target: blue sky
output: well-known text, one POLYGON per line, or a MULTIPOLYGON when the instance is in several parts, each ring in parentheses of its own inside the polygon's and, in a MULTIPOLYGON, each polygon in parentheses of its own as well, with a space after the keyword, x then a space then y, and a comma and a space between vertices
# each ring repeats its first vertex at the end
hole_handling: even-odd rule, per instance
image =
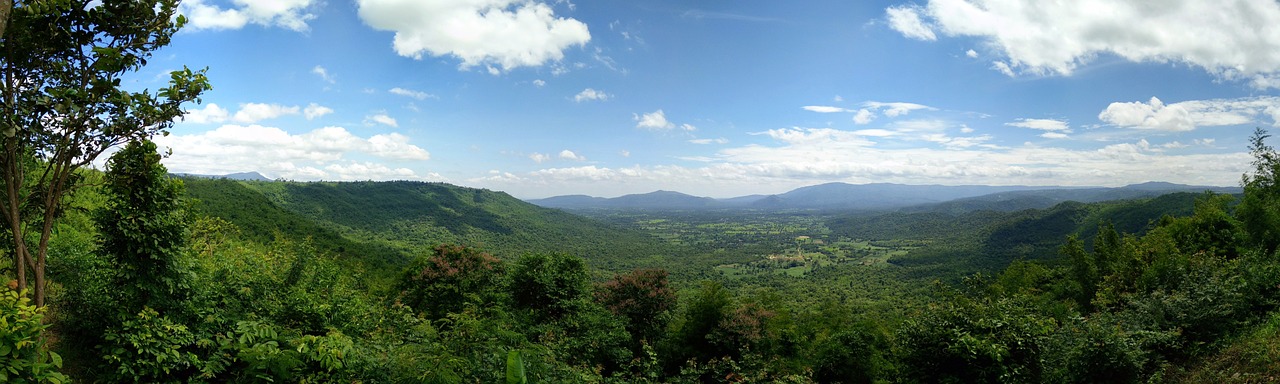
POLYGON ((185 0, 181 9, 191 22, 131 80, 138 87, 161 88, 170 69, 207 67, 214 87, 159 143, 174 151, 165 161, 172 172, 215 174, 250 171, 291 180, 424 180, 500 190, 525 199, 570 194, 613 196, 663 189, 716 197, 778 192, 826 182, 864 183, 1117 186, 1154 180, 1204 185, 1236 185, 1249 164, 1246 141, 1256 126, 1275 130, 1280 109, 1280 5, 1272 0, 1028 2, 1011 0, 830 1, 784 2, 775 1, 295 0, 185 0))

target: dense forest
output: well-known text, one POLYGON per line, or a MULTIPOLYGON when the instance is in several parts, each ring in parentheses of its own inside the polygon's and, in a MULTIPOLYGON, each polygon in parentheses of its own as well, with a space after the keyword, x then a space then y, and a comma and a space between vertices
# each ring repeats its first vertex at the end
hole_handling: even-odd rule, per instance
MULTIPOLYGON (((1246 176, 1243 196, 1180 193, 1145 199, 1092 203, 1063 202, 1050 208, 1015 211, 845 213, 817 211, 600 211, 588 218, 533 206, 496 192, 419 182, 349 183, 253 182, 168 176, 152 143, 137 140, 112 156, 106 172, 80 171, 89 185, 67 198, 50 241, 48 305, 37 307, 13 280, 4 294, 4 379, 13 382, 1146 382, 1268 382, 1280 372, 1280 312, 1276 311, 1280 266, 1276 261, 1280 160, 1260 130, 1254 139, 1255 171, 1246 176)), ((4 274, 17 272, 10 260, 4 274)))
POLYGON ((599 210, 578 214, 535 206, 499 192, 426 182, 277 182, 173 177, 161 162, 163 156, 148 138, 161 133, 209 86, 203 71, 175 70, 170 86, 152 93, 121 90, 120 75, 137 69, 185 23, 173 2, 50 2, 15 7, 0 50, 6 78, 0 175, 4 232, 0 237, 0 383, 104 382, 583 383, 985 383, 1277 382, 1280 377, 1280 159, 1261 129, 1252 138, 1253 170, 1242 177, 1243 194, 1185 193, 1111 201, 1061 201, 1048 208, 993 209, 990 202, 877 212, 786 209, 599 210), (102 172, 89 167, 98 155, 109 157, 102 172))

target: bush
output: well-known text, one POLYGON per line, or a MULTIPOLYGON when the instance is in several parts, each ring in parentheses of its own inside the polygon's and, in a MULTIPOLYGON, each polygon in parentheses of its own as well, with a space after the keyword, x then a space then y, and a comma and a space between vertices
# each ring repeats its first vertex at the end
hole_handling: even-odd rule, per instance
POLYGON ((0 286, 0 382, 9 383, 66 383, 68 378, 57 371, 62 367, 62 361, 59 355, 46 349, 41 332, 49 326, 43 323, 43 309, 31 305, 26 295, 0 286))

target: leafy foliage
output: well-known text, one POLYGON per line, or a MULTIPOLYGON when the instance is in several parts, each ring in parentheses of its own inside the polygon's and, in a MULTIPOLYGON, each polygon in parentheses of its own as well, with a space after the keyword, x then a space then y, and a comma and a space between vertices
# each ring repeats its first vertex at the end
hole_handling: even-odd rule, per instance
POLYGON ((62 358, 57 354, 47 349, 41 334, 49 325, 43 323, 43 309, 32 305, 27 297, 12 289, 0 287, 0 381, 11 383, 61 383, 68 382, 68 378, 59 371, 62 366, 62 358))
POLYGON ((117 270, 115 285, 122 299, 122 310, 131 312, 148 306, 163 311, 176 308, 190 296, 189 269, 182 257, 186 244, 186 219, 181 208, 182 182, 168 178, 166 169, 162 164, 155 144, 149 141, 134 141, 115 153, 107 163, 108 169, 105 179, 106 202, 94 219, 100 232, 99 250, 117 270))
POLYGON ((103 2, 92 7, 90 0, 13 2, 0 48, 0 95, 0 134, 4 143, 0 153, 0 180, 5 203, 0 205, 12 244, 19 285, 27 286, 27 269, 33 273, 35 305, 44 306, 46 256, 54 222, 61 213, 63 199, 80 186, 77 171, 113 146, 161 133, 183 114, 182 105, 198 99, 210 87, 204 71, 181 70, 171 72, 169 85, 154 92, 143 90, 138 93, 121 86, 121 78, 142 69, 155 51, 167 45, 186 19, 177 14, 178 0, 103 2))
POLYGON ((416 259, 406 270, 404 275, 398 283, 398 289, 401 293, 400 299, 404 304, 422 311, 428 319, 443 319, 447 314, 460 312, 467 306, 490 306, 498 303, 503 274, 502 264, 492 256, 472 248, 448 245, 441 245, 436 247, 432 256, 416 259))

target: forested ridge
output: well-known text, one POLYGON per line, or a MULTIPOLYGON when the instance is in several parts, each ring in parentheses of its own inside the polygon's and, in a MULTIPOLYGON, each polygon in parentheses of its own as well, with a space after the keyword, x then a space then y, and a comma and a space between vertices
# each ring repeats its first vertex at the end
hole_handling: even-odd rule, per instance
POLYGON ((8 31, 0 30, 4 116, 0 121, 0 214, 4 219, 0 282, 0 383, 218 382, 385 383, 877 383, 1259 383, 1280 381, 1280 157, 1259 128, 1250 142, 1254 168, 1242 177, 1243 194, 1185 193, 1118 201, 1062 202, 1045 209, 984 209, 984 203, 874 213, 792 209, 600 210, 578 215, 521 202, 502 192, 423 182, 278 182, 172 177, 151 137, 163 133, 210 86, 202 70, 173 70, 168 88, 135 92, 121 88, 121 75, 135 71, 185 23, 174 2, 53 1, 8 3, 8 31), (107 157, 103 171, 91 169, 98 156, 107 157))
POLYGON ((84 172, 95 185, 71 196, 51 245, 49 307, 37 308, 16 291, 6 291, 11 380, 95 382, 142 381, 478 382, 513 381, 570 382, 1262 382, 1276 379, 1280 320, 1275 308, 1280 272, 1275 259, 1276 164, 1260 132, 1258 169, 1248 176, 1244 196, 1180 193, 1145 199, 1095 203, 1062 203, 1048 209, 1012 211, 860 213, 735 211, 597 212, 595 219, 539 208, 497 192, 418 182, 304 183, 169 177, 151 146, 137 143, 113 156, 106 173, 84 172), (563 240, 599 248, 594 252, 556 250, 563 240), (541 244, 493 239, 553 236, 541 244), (150 217, 133 227, 117 217, 150 217))

